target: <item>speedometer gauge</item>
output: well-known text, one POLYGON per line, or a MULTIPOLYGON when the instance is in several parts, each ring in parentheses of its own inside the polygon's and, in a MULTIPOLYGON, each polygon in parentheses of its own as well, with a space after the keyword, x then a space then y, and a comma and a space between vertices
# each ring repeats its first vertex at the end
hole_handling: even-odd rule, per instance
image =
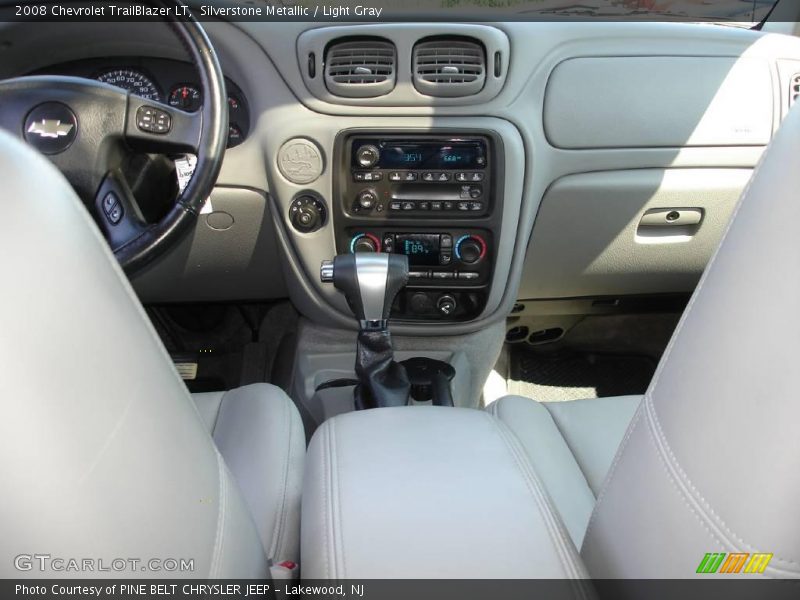
POLYGON ((141 72, 131 69, 117 69, 102 73, 96 79, 101 82, 107 83, 126 90, 137 96, 153 101, 160 102, 161 98, 160 92, 153 81, 141 72))

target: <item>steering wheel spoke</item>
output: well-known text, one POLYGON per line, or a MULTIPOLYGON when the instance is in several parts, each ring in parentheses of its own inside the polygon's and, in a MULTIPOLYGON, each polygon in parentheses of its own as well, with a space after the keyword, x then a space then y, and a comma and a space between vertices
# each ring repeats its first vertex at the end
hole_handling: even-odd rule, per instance
POLYGON ((128 98, 127 120, 125 126, 125 139, 132 148, 145 152, 176 153, 190 152, 194 154, 198 152, 203 123, 201 111, 187 112, 162 103, 144 99, 131 94, 128 98))
POLYGON ((118 170, 112 170, 107 173, 98 190, 92 207, 97 221, 107 240, 112 250, 116 251, 132 239, 140 237, 148 227, 136 200, 126 180, 118 170))

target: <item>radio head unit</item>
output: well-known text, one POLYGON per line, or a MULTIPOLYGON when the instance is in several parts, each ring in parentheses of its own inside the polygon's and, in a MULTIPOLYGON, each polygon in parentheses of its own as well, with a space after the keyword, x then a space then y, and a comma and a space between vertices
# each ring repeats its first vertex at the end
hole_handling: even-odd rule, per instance
POLYGON ((344 161, 341 184, 343 209, 346 214, 361 218, 449 218, 455 216, 468 218, 485 217, 491 213, 493 168, 490 141, 484 136, 447 137, 433 136, 385 136, 356 134, 346 139, 343 155, 344 161))

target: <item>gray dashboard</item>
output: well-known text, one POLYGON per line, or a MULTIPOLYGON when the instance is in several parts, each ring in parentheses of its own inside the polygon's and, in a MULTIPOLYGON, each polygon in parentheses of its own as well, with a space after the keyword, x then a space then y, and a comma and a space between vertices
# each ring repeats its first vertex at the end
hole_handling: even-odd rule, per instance
MULTIPOLYGON (((318 40, 336 38, 338 27, 306 23, 209 23, 205 24, 228 77, 239 85, 251 109, 250 136, 227 154, 212 204, 230 216, 233 224, 223 229, 213 227, 207 214, 180 247, 133 282, 144 301, 224 300, 289 297, 307 316, 325 325, 353 326, 341 296, 317 281, 319 262, 336 252, 332 223, 311 234, 298 233, 291 225, 288 206, 298 193, 311 190, 329 203, 335 202, 331 170, 336 136, 344 129, 361 128, 411 131, 480 129, 500 136, 505 149, 502 231, 489 298, 480 317, 466 322, 442 324, 396 324, 398 333, 429 335, 456 334, 478 330, 506 317, 516 301, 691 291, 717 242, 739 194, 790 103, 791 78, 800 71, 800 39, 708 25, 657 23, 554 22, 447 25, 447 31, 484 36, 506 52, 502 75, 489 92, 468 102, 440 102, 405 90, 395 103, 362 101, 341 103, 307 84, 303 53, 318 40), (321 150, 324 171, 315 181, 297 185, 282 175, 277 165, 278 148, 294 137, 313 141, 321 150), (699 210, 701 220, 677 231, 657 224, 642 231, 659 209, 699 210)), ((109 23, 99 33, 93 25, 61 25, 36 40, 58 49, 59 62, 109 55, 184 58, 166 30, 151 30, 145 42, 125 25, 109 23), (88 44, 84 28, 94 28, 88 44)), ((3 77, 44 68, 45 51, 25 52, 31 43, 17 26, 1 25, 0 41, 7 43, 0 71, 3 77)), ((359 25, 358 30, 394 40, 400 50, 427 31, 424 26, 413 24, 359 25)))

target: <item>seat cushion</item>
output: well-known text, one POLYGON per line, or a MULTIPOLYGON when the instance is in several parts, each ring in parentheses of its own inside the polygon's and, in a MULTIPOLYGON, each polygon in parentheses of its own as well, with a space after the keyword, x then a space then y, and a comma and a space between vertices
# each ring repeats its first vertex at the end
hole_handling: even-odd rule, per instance
POLYGON ((239 487, 255 523, 267 556, 278 562, 285 560, 299 561, 300 501, 305 449, 305 437, 298 411, 290 399, 279 387, 261 383, 238 388, 225 392, 193 393, 196 405, 218 449, 239 487))
POLYGON ((627 396, 558 402, 541 402, 518 396, 500 398, 486 409, 506 424, 516 436, 559 512, 576 546, 580 549, 597 496, 626 430, 641 400, 641 396, 627 396))

